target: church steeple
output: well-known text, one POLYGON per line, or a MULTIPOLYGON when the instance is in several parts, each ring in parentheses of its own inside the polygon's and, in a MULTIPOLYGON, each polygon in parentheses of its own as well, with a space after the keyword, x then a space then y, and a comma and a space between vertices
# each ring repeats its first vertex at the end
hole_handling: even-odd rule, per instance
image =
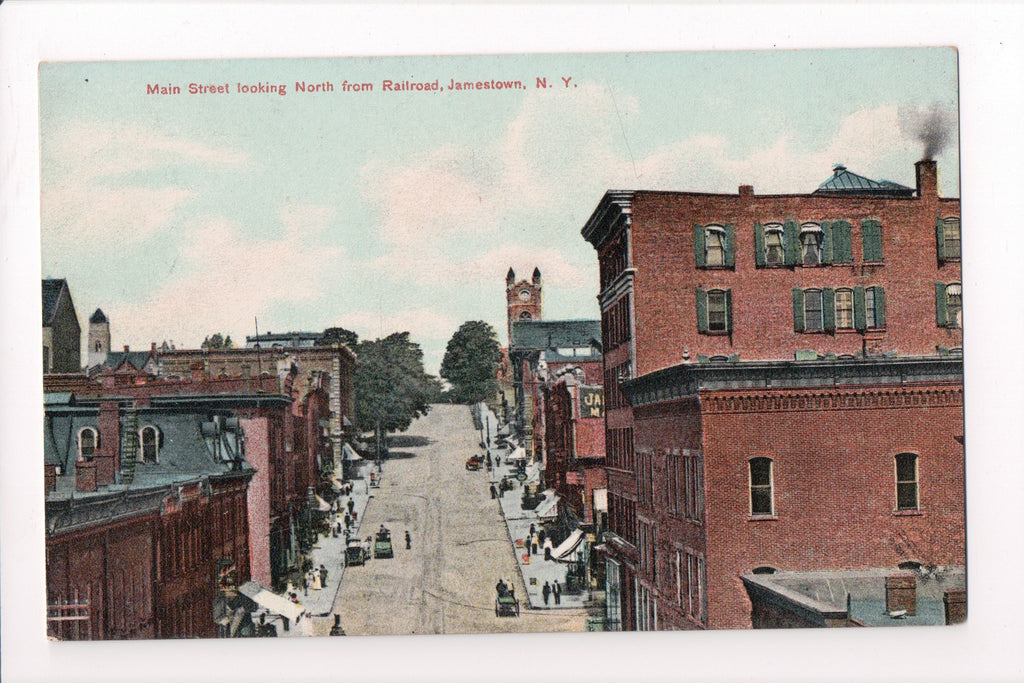
POLYGON ((531 281, 523 280, 516 281, 514 270, 510 268, 506 277, 508 329, 509 348, 511 348, 512 340, 512 322, 523 321, 540 320, 542 316, 542 286, 540 269, 535 267, 531 281))
POLYGON ((110 325, 109 320, 99 307, 89 319, 87 366, 92 367, 104 363, 110 351, 111 341, 110 325))

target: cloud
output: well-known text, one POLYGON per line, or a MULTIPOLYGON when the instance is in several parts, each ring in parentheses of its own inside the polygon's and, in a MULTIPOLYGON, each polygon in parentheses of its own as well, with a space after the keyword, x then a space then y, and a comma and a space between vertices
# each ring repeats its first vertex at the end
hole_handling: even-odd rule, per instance
POLYGON ((253 329, 253 317, 261 316, 261 328, 268 329, 275 321, 262 317, 275 306, 309 304, 320 295, 322 286, 337 270, 344 255, 342 249, 324 244, 323 234, 335 215, 333 207, 302 205, 282 207, 278 217, 282 229, 279 238, 261 241, 240 238, 242 225, 226 218, 210 217, 192 222, 187 229, 187 245, 180 250, 174 276, 162 282, 153 294, 140 303, 113 303, 105 305, 120 337, 141 342, 175 339, 179 345, 197 347, 204 335, 216 332, 237 334, 236 341, 253 329))
POLYGON ((73 121, 57 129, 43 140, 44 157, 41 201, 42 229, 47 248, 101 249, 108 245, 143 241, 168 226, 177 211, 198 195, 193 185, 175 179, 173 171, 182 167, 224 169, 239 168, 247 159, 247 155, 237 150, 170 135, 133 123, 107 124, 73 121), (142 178, 143 173, 152 175, 148 182, 142 178))

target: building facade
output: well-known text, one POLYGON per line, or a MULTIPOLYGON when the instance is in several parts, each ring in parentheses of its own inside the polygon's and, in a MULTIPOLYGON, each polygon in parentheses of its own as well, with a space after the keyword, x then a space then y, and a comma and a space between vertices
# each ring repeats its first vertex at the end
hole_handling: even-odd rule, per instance
POLYGON ((731 195, 672 192, 607 192, 582 231, 599 257, 605 380, 609 523, 607 540, 609 619, 627 629, 750 627, 752 608, 739 576, 754 571, 865 568, 917 561, 923 566, 964 563, 960 239, 960 200, 939 198, 935 162, 923 161, 916 165, 917 188, 866 179, 840 166, 815 192, 804 195, 755 195, 750 185, 731 195))

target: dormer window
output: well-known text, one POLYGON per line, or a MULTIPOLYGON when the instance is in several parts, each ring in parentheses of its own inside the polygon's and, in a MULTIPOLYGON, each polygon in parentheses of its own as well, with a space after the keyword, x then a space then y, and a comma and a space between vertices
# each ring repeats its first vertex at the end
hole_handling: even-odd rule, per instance
POLYGON ((162 439, 162 435, 159 429, 154 426, 145 426, 140 431, 140 442, 141 446, 139 454, 139 461, 147 463, 157 463, 162 439))
POLYGON ((86 427, 79 432, 78 439, 78 460, 91 461, 95 455, 99 447, 99 436, 97 431, 90 427, 86 427))

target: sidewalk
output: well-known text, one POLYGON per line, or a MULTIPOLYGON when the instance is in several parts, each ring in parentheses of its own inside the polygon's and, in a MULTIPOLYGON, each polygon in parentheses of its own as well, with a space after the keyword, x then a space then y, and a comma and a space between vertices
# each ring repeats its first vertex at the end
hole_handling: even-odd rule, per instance
MULTIPOLYGON (((321 534, 308 555, 317 569, 322 563, 328 572, 327 583, 319 590, 308 589, 305 595, 301 586, 295 587, 300 606, 308 614, 298 621, 298 626, 292 624, 290 630, 286 632, 279 628, 279 635, 288 637, 318 635, 328 635, 333 624, 333 610, 345 571, 345 537, 343 533, 338 536, 321 534), (302 623, 310 618, 311 624, 302 623)), ((353 502, 357 520, 350 533, 350 538, 363 538, 371 532, 361 533, 366 508, 376 489, 369 487, 369 474, 373 465, 369 463, 363 467, 366 479, 352 479, 353 489, 351 495, 338 497, 339 512, 346 509, 350 498, 353 502)), ((384 477, 382 473, 377 476, 378 482, 384 477)))
MULTIPOLYGON (((554 560, 545 560, 543 552, 539 549, 537 554, 529 555, 529 562, 523 560, 529 551, 528 542, 529 528, 532 523, 538 529, 542 526, 535 510, 523 510, 521 506, 523 484, 516 481, 512 490, 505 492, 498 500, 523 581, 527 589, 528 607, 534 609, 582 609, 587 598, 587 591, 572 595, 565 592, 567 565, 554 560), (545 582, 552 584, 556 581, 561 584, 562 592, 559 605, 555 605, 553 596, 549 598, 548 605, 544 604, 542 590, 545 582), (522 546, 517 545, 517 540, 522 540, 522 546)), ((491 448, 491 458, 501 457, 501 465, 489 473, 488 484, 500 482, 503 476, 513 473, 513 469, 505 462, 510 450, 491 448)))

